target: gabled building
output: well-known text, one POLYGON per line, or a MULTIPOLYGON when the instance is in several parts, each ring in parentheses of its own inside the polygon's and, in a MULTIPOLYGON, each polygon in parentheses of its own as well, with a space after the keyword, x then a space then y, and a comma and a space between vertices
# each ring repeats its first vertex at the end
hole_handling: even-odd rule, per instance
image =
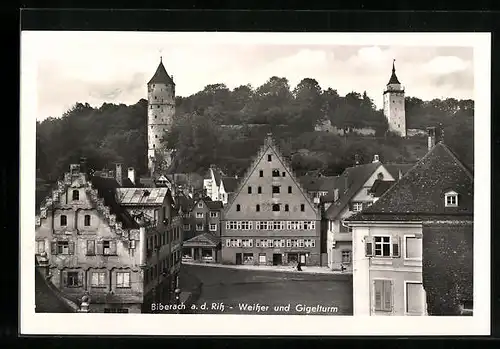
POLYGON ((353 265, 354 315, 455 315, 472 313, 473 289, 473 174, 444 143, 438 143, 410 170, 371 206, 346 220, 352 229, 353 243, 353 265))
POLYGON ((364 164, 359 164, 352 167, 346 168, 342 175, 338 177, 332 196, 326 196, 322 198, 323 205, 322 209, 325 220, 324 228, 326 232, 326 250, 328 267, 334 270, 344 269, 348 271, 352 271, 352 238, 351 231, 341 222, 347 217, 368 207, 374 202, 374 198, 370 195, 370 191, 375 181, 394 181, 393 177, 379 160, 376 154, 372 163, 364 164))
MULTIPOLYGON (((117 193, 121 187, 113 176, 105 177, 101 176, 88 177, 80 164, 71 165, 70 170, 45 199, 42 203, 36 218, 36 259, 45 261, 41 269, 48 280, 62 295, 74 303, 79 303, 84 295, 90 296, 91 312, 148 312, 151 299, 167 302, 170 296, 164 278, 164 266, 169 263, 151 251, 155 247, 153 243, 148 244, 152 236, 157 236, 156 241, 161 240, 156 250, 160 256, 172 256, 163 252, 168 239, 164 238, 169 232, 169 228, 163 222, 168 221, 170 213, 170 201, 165 197, 154 201, 159 210, 158 220, 154 222, 142 211, 135 215, 127 208, 121 205, 121 201, 117 193)), ((179 246, 175 263, 180 267, 180 248, 179 246)))
POLYGON ((337 181, 340 176, 323 176, 319 175, 313 176, 309 175, 300 177, 299 180, 307 191, 307 192, 312 199, 315 204, 320 204, 320 198, 324 197, 333 192, 337 181))
POLYGON ((222 262, 232 264, 254 264, 273 265, 292 264, 300 260, 303 265, 320 265, 320 213, 294 174, 290 165, 284 157, 269 134, 246 174, 242 178, 233 197, 224 210, 222 236, 222 262))

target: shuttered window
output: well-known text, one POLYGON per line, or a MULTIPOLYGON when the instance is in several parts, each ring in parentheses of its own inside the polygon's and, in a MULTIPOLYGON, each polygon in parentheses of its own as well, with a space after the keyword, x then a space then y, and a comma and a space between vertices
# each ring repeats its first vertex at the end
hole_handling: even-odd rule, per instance
POLYGON ((374 307, 375 311, 392 312, 392 280, 374 280, 374 307))

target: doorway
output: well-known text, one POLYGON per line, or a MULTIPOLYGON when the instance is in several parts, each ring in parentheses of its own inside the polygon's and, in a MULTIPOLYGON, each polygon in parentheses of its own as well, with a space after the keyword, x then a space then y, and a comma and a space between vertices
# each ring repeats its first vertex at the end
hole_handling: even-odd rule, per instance
POLYGON ((273 254, 273 264, 274 266, 281 265, 282 263, 282 254, 273 254))
POLYGON ((241 265, 242 263, 242 254, 240 253, 236 253, 236 263, 237 265, 241 265))

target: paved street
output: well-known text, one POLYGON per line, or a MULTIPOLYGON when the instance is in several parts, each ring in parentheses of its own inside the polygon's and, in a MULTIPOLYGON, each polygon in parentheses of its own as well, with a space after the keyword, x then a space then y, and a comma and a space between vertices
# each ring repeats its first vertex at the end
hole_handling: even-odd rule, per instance
POLYGON ((182 265, 179 284, 195 289, 194 279, 202 284, 196 302, 197 310, 193 312, 210 314, 225 313, 240 314, 244 313, 253 314, 298 314, 325 315, 352 315, 352 279, 351 275, 327 274, 306 274, 286 272, 275 272, 256 270, 235 269, 193 265, 182 265), (285 308, 278 309, 274 306, 282 306, 285 308), (205 303, 206 309, 202 309, 205 303))

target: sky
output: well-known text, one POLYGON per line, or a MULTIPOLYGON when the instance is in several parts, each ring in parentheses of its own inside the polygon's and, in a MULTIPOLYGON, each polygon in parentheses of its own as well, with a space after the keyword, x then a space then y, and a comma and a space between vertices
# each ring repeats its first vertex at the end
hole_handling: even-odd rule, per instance
POLYGON ((98 108, 104 103, 134 104, 142 98, 147 98, 147 83, 156 70, 161 56, 168 73, 174 77, 177 95, 186 97, 199 91, 209 84, 223 83, 232 89, 245 83, 257 87, 263 84, 272 76, 287 77, 292 90, 302 78, 315 78, 323 89, 334 88, 342 95, 355 91, 360 93, 366 91, 378 108, 382 108, 382 92, 389 79, 394 58, 398 77, 406 90, 406 95, 428 100, 436 98, 474 99, 474 83, 473 47, 460 45, 460 39, 453 46, 448 39, 441 45, 427 45, 425 40, 416 40, 414 45, 407 44, 413 39, 383 40, 358 40, 338 39, 340 34, 334 34, 329 37, 299 34, 294 37, 288 34, 285 39, 271 35, 255 37, 238 36, 238 32, 229 37, 197 33, 186 36, 170 33, 120 32, 37 32, 22 39, 22 50, 29 51, 31 61, 36 65, 37 103, 37 121, 50 117, 59 117, 77 102, 86 103, 98 108))

